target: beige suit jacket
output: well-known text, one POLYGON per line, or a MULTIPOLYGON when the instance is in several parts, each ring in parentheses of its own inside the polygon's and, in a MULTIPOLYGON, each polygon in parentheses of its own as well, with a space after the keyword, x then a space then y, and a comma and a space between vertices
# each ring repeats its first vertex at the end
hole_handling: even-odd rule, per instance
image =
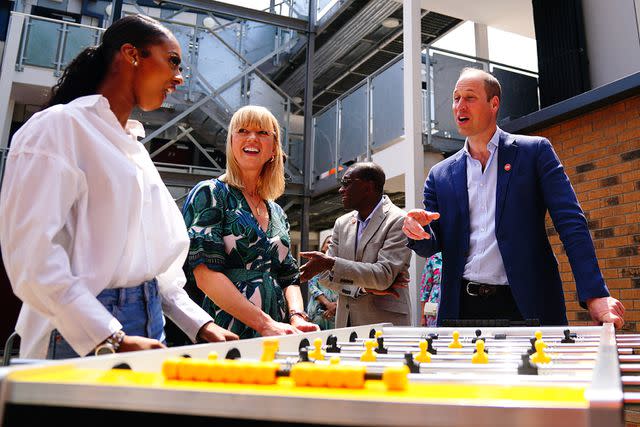
MULTIPOLYGON (((362 235, 359 243, 356 248, 358 224, 356 210, 336 219, 328 254, 336 258, 332 271, 324 273, 320 279, 320 283, 339 292, 343 284, 381 290, 388 289, 401 272, 409 278, 408 269, 412 250, 406 247, 407 240, 402 230, 405 212, 393 204, 385 194, 381 207, 377 208, 362 235)), ((336 327, 346 327, 348 318, 351 326, 356 326, 389 321, 395 325, 410 325, 410 302, 408 288, 400 289, 400 299, 393 296, 377 296, 368 294, 355 298, 344 295, 339 295, 336 317, 336 327)))

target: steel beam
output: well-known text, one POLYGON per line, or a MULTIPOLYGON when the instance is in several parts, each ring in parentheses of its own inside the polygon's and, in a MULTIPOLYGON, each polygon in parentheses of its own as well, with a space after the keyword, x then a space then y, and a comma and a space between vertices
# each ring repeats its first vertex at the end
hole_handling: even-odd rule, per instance
POLYGON ((144 145, 160 134, 165 130, 174 125, 207 102, 215 98, 242 78, 256 69, 279 51, 287 49, 293 44, 291 40, 290 42, 283 45, 277 50, 265 56, 250 66, 218 88, 212 93, 204 97, 176 116, 146 137, 141 141, 144 145))
MULTIPOLYGON (((158 5, 167 4, 173 4, 185 7, 194 10, 206 12, 212 12, 233 19, 239 17, 245 19, 291 29, 305 33, 309 31, 313 31, 313 27, 305 20, 284 16, 262 11, 211 0, 154 0, 158 5)), ((309 22, 314 22, 310 18, 309 22)))

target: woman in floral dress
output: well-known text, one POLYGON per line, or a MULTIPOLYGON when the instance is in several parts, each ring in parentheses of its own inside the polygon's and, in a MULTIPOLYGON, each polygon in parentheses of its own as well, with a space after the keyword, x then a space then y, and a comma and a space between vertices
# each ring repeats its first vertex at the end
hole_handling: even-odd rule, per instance
MULTIPOLYGON (((308 281, 309 299, 307 310, 309 316, 312 322, 318 324, 321 330, 335 329, 335 319, 338 295, 332 290, 323 286, 319 282, 320 275, 316 275, 308 281)), ((329 234, 325 239, 320 249, 323 253, 327 252, 332 237, 329 234)))
POLYGON ((440 301, 441 274, 442 264, 442 257, 440 252, 439 252, 428 258, 423 271, 420 286, 421 302, 423 317, 422 315, 422 326, 436 326, 437 320, 437 311, 440 301), (427 309, 425 313, 425 305, 427 309))
POLYGON ((183 214, 191 241, 186 267, 188 280, 193 281, 206 295, 203 306, 212 316, 218 325, 228 329, 243 338, 261 336, 290 334, 317 330, 318 326, 308 321, 299 286, 298 266, 290 251, 289 225, 283 209, 273 201, 284 192, 284 170, 279 125, 274 116, 264 107, 246 106, 237 111, 231 119, 227 141, 227 171, 220 178, 201 182, 192 189, 183 208, 183 214))

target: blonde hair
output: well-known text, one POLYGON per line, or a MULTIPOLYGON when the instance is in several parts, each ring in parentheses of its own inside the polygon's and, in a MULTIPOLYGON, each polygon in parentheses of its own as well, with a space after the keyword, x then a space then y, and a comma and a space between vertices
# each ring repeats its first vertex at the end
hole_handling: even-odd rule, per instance
POLYGON ((267 200, 275 200, 283 194, 285 187, 284 164, 284 154, 281 144, 280 128, 277 119, 269 110, 263 107, 250 105, 241 108, 235 112, 231 119, 227 136, 226 147, 226 172, 219 179, 230 185, 242 190, 245 188, 242 179, 242 171, 233 154, 232 147, 232 134, 242 127, 258 127, 266 130, 273 129, 274 137, 274 159, 265 163, 258 179, 257 186, 257 192, 260 197, 267 200))

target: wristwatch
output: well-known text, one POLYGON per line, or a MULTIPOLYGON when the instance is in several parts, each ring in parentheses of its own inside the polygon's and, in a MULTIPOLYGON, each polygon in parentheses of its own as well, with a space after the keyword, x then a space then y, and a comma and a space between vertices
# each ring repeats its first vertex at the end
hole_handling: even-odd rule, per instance
POLYGON ((99 355, 112 354, 117 352, 122 342, 125 337, 125 331, 119 330, 115 332, 104 341, 95 348, 95 355, 97 356, 99 355))
POLYGON ((293 316, 300 316, 303 320, 307 321, 311 320, 310 319, 307 313, 303 311, 300 311, 292 310, 289 312, 289 316, 290 320, 293 316))

